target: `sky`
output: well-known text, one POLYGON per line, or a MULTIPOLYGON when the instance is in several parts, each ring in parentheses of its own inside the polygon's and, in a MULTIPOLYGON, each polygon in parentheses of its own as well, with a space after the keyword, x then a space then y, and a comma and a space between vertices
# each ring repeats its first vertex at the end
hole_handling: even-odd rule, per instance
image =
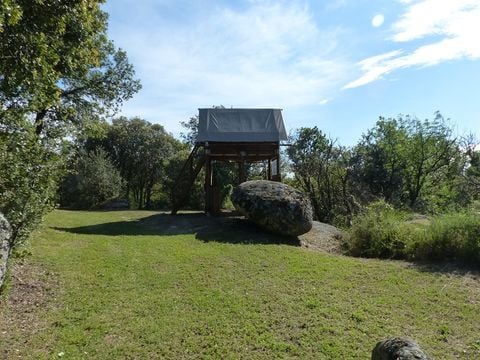
POLYGON ((353 146, 368 129, 372 128, 379 117, 396 117, 402 114, 433 119, 435 111, 440 111, 459 135, 472 132, 480 138, 480 0, 275 0, 108 0, 103 9, 109 13, 109 36, 117 46, 127 51, 143 89, 123 106, 120 115, 141 117, 153 123, 159 123, 177 137, 184 130, 179 123, 197 114, 199 108, 222 105, 228 108, 281 108, 288 132, 301 127, 317 127, 342 145, 353 146))

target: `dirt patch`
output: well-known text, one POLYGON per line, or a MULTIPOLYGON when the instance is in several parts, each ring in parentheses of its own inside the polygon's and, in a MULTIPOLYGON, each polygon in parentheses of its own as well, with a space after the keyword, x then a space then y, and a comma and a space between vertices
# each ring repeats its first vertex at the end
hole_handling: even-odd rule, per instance
POLYGON ((9 283, 0 296, 0 358, 18 358, 29 353, 29 345, 31 337, 40 332, 48 330, 49 325, 42 315, 46 309, 57 308, 59 305, 57 300, 60 288, 57 276, 40 265, 31 263, 27 260, 14 261, 11 267, 9 283), (19 343, 23 345, 19 349, 19 343), (20 343, 17 339, 22 339, 20 343))

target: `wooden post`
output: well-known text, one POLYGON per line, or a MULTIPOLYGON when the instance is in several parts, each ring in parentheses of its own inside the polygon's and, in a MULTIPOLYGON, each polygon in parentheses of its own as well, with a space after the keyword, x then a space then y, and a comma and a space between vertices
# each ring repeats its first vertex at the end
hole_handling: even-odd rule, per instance
POLYGON ((280 157, 278 154, 277 161, 277 179, 278 179, 277 181, 281 182, 281 174, 280 161, 280 157))
POLYGON ((212 189, 213 175, 211 159, 208 155, 206 161, 205 181, 204 185, 205 195, 205 212, 209 213, 210 212, 211 212, 213 200, 212 198, 213 194, 212 189))
POLYGON ((242 160, 238 162, 239 178, 238 176, 239 184, 244 182, 246 181, 245 166, 245 162, 246 161, 242 160))
POLYGON ((272 180, 272 174, 271 159, 268 159, 267 176, 267 180, 272 180))
POLYGON ((278 179, 277 181, 281 182, 281 174, 280 157, 280 143, 278 143, 277 151, 277 173, 278 179))

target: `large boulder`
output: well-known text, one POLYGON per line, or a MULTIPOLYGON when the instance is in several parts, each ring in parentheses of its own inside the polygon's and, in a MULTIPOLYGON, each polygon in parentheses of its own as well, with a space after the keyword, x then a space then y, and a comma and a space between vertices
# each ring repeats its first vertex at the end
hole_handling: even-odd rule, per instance
POLYGON ((297 236, 308 232, 312 227, 313 215, 311 205, 309 199, 301 192, 289 186, 282 183, 264 180, 256 180, 244 182, 234 189, 231 198, 232 202, 237 210, 249 220, 270 231, 281 235, 290 236, 297 236))
POLYGON ((0 287, 3 283, 4 278, 6 272, 7 262, 10 252, 10 238, 12 234, 11 229, 9 222, 5 218, 1 212, 0 214, 0 287))
POLYGON ((374 360, 431 360, 431 358, 426 355, 414 341, 408 338, 402 337, 394 337, 382 341, 376 344, 375 348, 373 350, 371 359, 374 360))

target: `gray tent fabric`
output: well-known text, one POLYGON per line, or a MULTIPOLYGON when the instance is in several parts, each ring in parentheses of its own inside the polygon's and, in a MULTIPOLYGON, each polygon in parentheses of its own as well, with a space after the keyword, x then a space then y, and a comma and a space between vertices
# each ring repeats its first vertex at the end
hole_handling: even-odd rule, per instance
POLYGON ((210 108, 208 109, 199 109, 199 125, 197 138, 197 142, 203 142, 207 141, 218 142, 255 142, 278 141, 287 140, 287 136, 282 116, 281 109, 220 109, 210 108))

